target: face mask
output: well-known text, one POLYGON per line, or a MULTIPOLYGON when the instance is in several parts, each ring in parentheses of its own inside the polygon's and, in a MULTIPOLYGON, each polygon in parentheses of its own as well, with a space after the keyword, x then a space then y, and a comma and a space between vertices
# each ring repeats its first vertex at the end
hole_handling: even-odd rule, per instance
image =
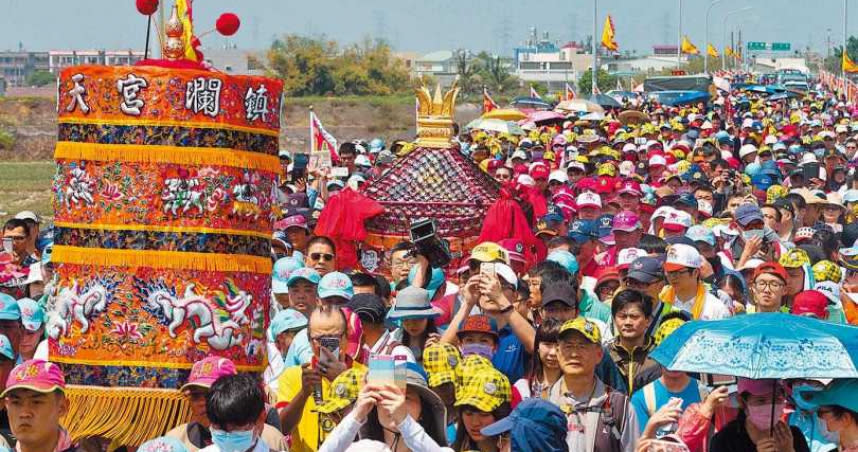
POLYGON ((760 229, 756 229, 758 230, 753 230, 743 231, 742 234, 743 238, 746 242, 755 237, 762 238, 764 237, 764 230, 760 229))
POLYGON ((494 352, 493 347, 489 345, 472 343, 463 345, 461 351, 463 356, 476 355, 481 356, 485 358, 490 360, 493 358, 494 352))
MULTIPOLYGON (((761 405, 747 405, 747 416, 751 423, 758 429, 766 431, 770 429, 772 425, 772 406, 769 404, 765 404, 761 405)), ((775 415, 774 419, 780 419, 785 406, 784 402, 779 402, 775 404, 774 415, 775 415)))
POLYGON ((839 444, 840 441, 839 432, 833 432, 828 430, 827 423, 826 421, 820 419, 819 422, 820 427, 819 432, 829 443, 839 444))
POLYGON ((256 439, 253 430, 227 432, 215 429, 211 429, 212 438, 212 442, 219 448, 221 452, 246 452, 255 446, 256 439))

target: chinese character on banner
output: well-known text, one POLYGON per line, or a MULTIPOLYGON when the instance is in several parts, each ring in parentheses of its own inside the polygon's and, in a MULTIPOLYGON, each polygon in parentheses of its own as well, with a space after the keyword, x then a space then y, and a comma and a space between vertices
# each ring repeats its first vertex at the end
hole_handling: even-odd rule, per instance
POLYGON ((245 98, 246 119, 250 122, 260 119, 267 122, 267 115, 269 114, 268 103, 268 92, 265 85, 261 85, 255 92, 250 86, 248 89, 245 98))
POLYGON ((74 87, 67 92, 72 98, 71 103, 67 106, 66 110, 71 113, 75 108, 79 106, 81 111, 85 114, 89 114, 90 108, 86 103, 84 97, 87 95, 85 87, 81 84, 84 79, 84 75, 79 73, 72 76, 72 80, 74 83, 74 87))
POLYGON ((141 116, 141 110, 145 104, 143 100, 137 97, 141 90, 148 87, 148 82, 143 78, 137 78, 134 74, 130 74, 124 79, 117 80, 117 89, 123 97, 123 101, 120 105, 120 110, 127 115, 137 116, 141 116))
POLYGON ((191 110, 196 114, 202 113, 213 118, 217 116, 220 110, 220 98, 223 82, 218 78, 207 79, 203 77, 199 77, 187 83, 186 93, 185 108, 191 110))

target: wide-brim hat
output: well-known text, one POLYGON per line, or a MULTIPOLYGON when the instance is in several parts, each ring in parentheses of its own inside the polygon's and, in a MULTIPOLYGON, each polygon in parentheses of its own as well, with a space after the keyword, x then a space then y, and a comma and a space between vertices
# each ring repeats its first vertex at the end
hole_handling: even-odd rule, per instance
POLYGON ((391 320, 401 320, 439 317, 442 314, 432 306, 430 302, 430 295, 428 291, 418 287, 410 286, 398 292, 395 300, 395 304, 389 311, 387 317, 391 320))

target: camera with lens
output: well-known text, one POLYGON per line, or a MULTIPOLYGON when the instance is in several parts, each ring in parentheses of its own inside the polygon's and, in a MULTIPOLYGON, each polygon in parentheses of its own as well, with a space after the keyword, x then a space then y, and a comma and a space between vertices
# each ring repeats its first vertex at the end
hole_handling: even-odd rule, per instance
POLYGON ((410 226, 410 238, 415 247, 413 254, 417 254, 426 257, 431 267, 438 268, 442 268, 448 265, 452 258, 447 241, 440 238, 437 234, 437 222, 433 219, 426 218, 412 222, 410 226))

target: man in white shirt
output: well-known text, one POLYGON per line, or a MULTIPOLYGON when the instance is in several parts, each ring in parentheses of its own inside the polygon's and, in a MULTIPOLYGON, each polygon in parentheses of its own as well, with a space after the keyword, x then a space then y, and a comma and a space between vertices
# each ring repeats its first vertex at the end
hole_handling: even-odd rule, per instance
POLYGON ((669 285, 662 291, 660 299, 665 303, 689 313, 694 320, 716 320, 725 318, 731 315, 730 311, 722 301, 708 290, 702 280, 700 269, 704 261, 699 252, 692 246, 685 244, 674 244, 668 248, 664 269, 669 285))

